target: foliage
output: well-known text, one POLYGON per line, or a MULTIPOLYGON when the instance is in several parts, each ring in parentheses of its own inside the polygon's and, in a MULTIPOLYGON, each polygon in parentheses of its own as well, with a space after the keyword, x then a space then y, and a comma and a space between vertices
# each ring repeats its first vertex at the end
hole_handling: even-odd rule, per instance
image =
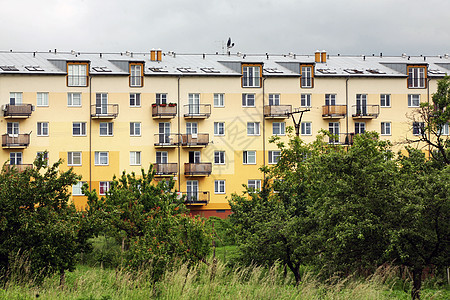
POLYGON ((35 160, 33 168, 28 168, 21 172, 14 168, 10 168, 5 164, 0 175, 0 266, 1 272, 6 279, 8 275, 8 268, 16 264, 15 259, 28 260, 31 274, 41 279, 55 272, 59 272, 63 276, 65 270, 74 271, 77 252, 90 250, 87 240, 91 235, 90 226, 83 213, 76 211, 73 205, 68 203, 70 194, 68 189, 81 178, 71 171, 59 172, 58 168, 62 161, 57 162, 51 166, 47 166, 47 162, 39 157, 35 160))

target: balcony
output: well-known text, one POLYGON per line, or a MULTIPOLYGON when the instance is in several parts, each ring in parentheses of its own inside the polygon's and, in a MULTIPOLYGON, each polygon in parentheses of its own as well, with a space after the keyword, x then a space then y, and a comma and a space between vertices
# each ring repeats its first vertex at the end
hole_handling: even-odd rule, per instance
POLYGON ((288 118, 288 117, 287 113, 291 113, 292 111, 292 106, 290 105, 268 105, 264 106, 264 117, 270 119, 281 119, 288 118))
POLYGON ((181 137, 181 145, 184 147, 205 147, 208 145, 209 141, 209 134, 204 133, 201 133, 197 134, 182 134, 181 137))
POLYGON ((155 175, 158 176, 171 176, 177 174, 178 170, 178 164, 176 163, 155 163, 154 165, 153 163, 153 168, 155 171, 155 175))
POLYGON ((2 106, 3 113, 5 118, 29 118, 34 110, 34 106, 30 104, 17 104, 15 105, 7 104, 2 106))
POLYGON ((208 176, 211 174, 212 170, 212 163, 185 163, 185 175, 188 176, 208 176))
POLYGON ((332 119, 343 118, 345 117, 347 112, 347 108, 346 105, 324 105, 322 108, 322 117, 325 119, 332 119))
POLYGON ((179 144, 179 135, 177 134, 158 133, 154 135, 154 145, 155 147, 166 148, 177 147, 179 144))
POLYGON ((2 137, 2 147, 5 148, 25 148, 29 146, 30 142, 30 134, 19 134, 15 135, 7 134, 3 134, 2 137))
POLYGON ((118 116, 119 108, 118 104, 108 104, 98 105, 95 104, 91 105, 91 116, 92 118, 101 119, 110 119, 115 118, 118 116))
POLYGON ((370 119, 377 118, 379 114, 380 110, 380 109, 379 105, 364 105, 366 106, 358 105, 353 105, 352 108, 352 117, 355 119, 370 119))
POLYGON ((211 113, 211 105, 209 104, 186 104, 188 105, 184 105, 184 116, 185 118, 198 119, 204 119, 209 118, 209 117, 211 113))
POLYGON ((33 165, 31 164, 10 164, 5 166, 6 171, 11 171, 13 169, 18 170, 16 171, 20 173, 23 172, 27 169, 29 169, 33 168, 33 165))
POLYGON ((326 136, 325 138, 327 139, 328 137, 328 144, 343 145, 353 145, 353 138, 355 134, 353 133, 341 133, 339 134, 335 134, 331 137, 326 136))
POLYGON ((210 198, 209 191, 199 191, 195 192, 184 192, 183 195, 185 195, 185 204, 188 205, 205 205, 209 203, 210 198))
POLYGON ((155 118, 161 118, 159 119, 168 118, 174 118, 177 114, 177 108, 176 104, 172 104, 166 105, 167 104, 159 105, 155 104, 152 104, 152 117, 155 118))

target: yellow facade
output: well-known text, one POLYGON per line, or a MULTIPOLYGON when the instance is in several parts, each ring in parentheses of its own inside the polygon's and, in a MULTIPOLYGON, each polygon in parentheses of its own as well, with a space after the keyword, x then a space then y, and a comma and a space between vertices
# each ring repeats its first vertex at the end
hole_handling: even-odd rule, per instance
MULTIPOLYGON (((29 144, 18 147, 14 144, 3 145, 0 160, 4 162, 11 158, 10 153, 21 153, 21 164, 32 164, 37 152, 48 151, 50 163, 63 158, 63 171, 71 167, 89 183, 91 188, 99 191, 100 183, 112 180, 113 175, 120 176, 123 171, 140 173, 140 168, 148 169, 149 165, 157 162, 157 152, 167 152, 167 161, 164 164, 177 163, 175 174, 176 188, 185 194, 188 191, 188 181, 197 181, 199 193, 206 192, 204 201, 190 203, 193 210, 209 211, 209 215, 229 210, 228 199, 232 193, 241 193, 243 184, 249 184, 249 180, 263 180, 258 167, 270 164, 269 151, 276 151, 276 146, 267 141, 273 135, 274 126, 294 126, 291 117, 265 115, 265 106, 269 106, 269 101, 280 101, 271 106, 290 106, 291 109, 310 110, 303 114, 302 122, 311 122, 311 134, 301 134, 306 143, 315 140, 315 136, 320 129, 328 130, 330 122, 339 123, 339 134, 355 133, 355 123, 364 123, 364 130, 381 132, 382 123, 390 123, 390 134, 382 135, 382 139, 391 140, 398 148, 407 138, 412 138, 412 122, 409 116, 417 108, 408 106, 408 94, 419 95, 421 102, 431 100, 432 93, 436 91, 436 82, 447 72, 441 63, 421 59, 413 62, 404 58, 371 58, 371 60, 344 56, 326 57, 325 62, 315 62, 316 56, 255 57, 250 59, 236 55, 184 56, 171 53, 149 55, 150 53, 135 54, 128 57, 122 54, 111 55, 31 54, 0 53, 0 65, 10 66, 13 60, 18 71, 0 71, 0 100, 3 111, 11 108, 11 97, 21 92, 21 104, 32 104, 34 109, 28 117, 4 116, 0 118, 0 132, 13 140, 8 123, 19 123, 19 133, 30 134, 29 144), (409 75, 395 66, 421 65, 440 70, 421 79, 428 81, 418 88, 408 86, 409 75), (176 103, 175 116, 151 116, 158 94, 166 94, 166 108, 169 103, 176 103), (87 64, 86 83, 84 86, 72 86, 68 64, 87 64), (200 153, 200 163, 211 163, 211 170, 201 174, 186 174, 185 166, 196 154, 190 154, 192 150, 200 153), (335 105, 346 105, 346 113, 340 117, 324 117, 326 95, 333 94, 335 105), (208 134, 206 145, 189 146, 181 142, 189 127, 197 127, 197 135, 208 134), (108 107, 115 104, 116 116, 95 116, 98 94, 106 94, 108 107), (354 116, 358 97, 364 97, 364 105, 377 111, 376 116, 354 116), (312 66, 312 87, 302 86, 301 65, 312 66), (160 126, 170 126, 171 144, 160 144, 160 126), (68 152, 81 152, 81 163, 75 166, 68 166, 68 152), (68 93, 81 93, 81 106, 68 106, 68 93), (107 153, 107 165, 97 165, 95 152, 107 153), (256 153, 255 163, 244 163, 244 150, 256 153), (85 134, 73 135, 74 123, 85 123, 85 134), (112 123, 112 132, 100 136, 100 123, 112 123), (130 161, 130 151, 140 152, 140 164, 132 165, 130 161), (48 106, 37 103, 38 93, 48 93, 48 106), (380 107, 380 94, 390 95, 390 106, 380 107), (215 151, 224 151, 225 163, 215 163, 215 151), (249 69, 258 79, 248 76, 250 84, 243 77, 247 76, 242 65, 260 69, 249 69), (224 106, 214 105, 214 94, 223 94, 224 106), (215 122, 224 122, 224 134, 215 134, 215 122), (39 135, 38 123, 48 123, 48 133, 39 135), (131 105, 130 94, 140 94, 140 105, 131 105), (26 65, 42 66, 43 72, 27 72, 26 65), (139 133, 133 135, 130 132, 130 122, 140 124, 139 133), (189 108, 206 109, 206 116, 189 112, 189 108), (377 67, 385 71, 375 75, 366 71, 377 67), (217 190, 216 180, 225 181, 224 190, 217 190), (137 74, 143 74, 132 78, 131 66, 137 66, 137 74), (309 97, 310 103, 302 107, 302 97, 309 97), (357 69, 364 73, 351 74, 346 69, 357 69), (105 67, 111 71, 95 71, 96 67, 105 67), (190 103, 190 98, 199 98, 199 104, 190 103), (243 105, 244 94, 254 95, 246 98, 246 105, 243 105), (255 128, 248 129, 249 122, 254 122, 255 128), (324 74, 317 70, 328 69, 324 74), (170 125, 160 125, 160 123, 170 123, 170 125)), ((77 208, 83 208, 87 204, 84 196, 72 196, 77 208)), ((300 114, 293 114, 296 121, 300 114)))

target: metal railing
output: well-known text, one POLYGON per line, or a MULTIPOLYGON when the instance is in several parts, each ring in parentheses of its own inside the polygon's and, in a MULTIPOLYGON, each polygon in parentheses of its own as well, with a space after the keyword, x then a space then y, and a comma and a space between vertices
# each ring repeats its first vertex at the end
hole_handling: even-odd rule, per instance
POLYGON ((193 175, 208 176, 211 174, 212 170, 212 163, 185 163, 185 175, 193 175))
POLYGON ((326 105, 322 106, 322 117, 327 118, 340 118, 345 117, 345 116, 347 112, 347 106, 345 105, 326 105))
POLYGON ((196 134, 182 134, 181 137, 181 145, 187 147, 200 147, 207 146, 209 142, 209 134, 205 133, 200 133, 196 134))
POLYGON ((115 118, 117 117, 119 112, 119 108, 118 104, 104 104, 100 105, 94 104, 92 105, 91 106, 91 117, 94 118, 115 118))
POLYGON ((172 175, 177 174, 178 170, 178 164, 176 163, 155 163, 154 165, 153 163, 153 168, 155 171, 155 175, 172 175))
POLYGON ((34 109, 33 105, 31 104, 17 104, 13 105, 9 104, 6 104, 3 108, 4 113, 4 117, 29 117, 34 109))
POLYGON ((352 117, 357 118, 377 118, 380 112, 380 106, 378 105, 353 105, 352 108, 352 117))
POLYGON ((291 113, 292 111, 292 106, 290 105, 268 105, 264 106, 264 117, 269 118, 288 118, 287 113, 291 113))
POLYGON ((3 134, 2 137, 2 147, 5 148, 25 148, 29 146, 30 142, 30 134, 19 134, 15 135, 7 134, 3 134))
POLYGON ((333 135, 329 137, 327 135, 329 145, 330 144, 349 145, 353 145, 353 138, 355 134, 353 133, 341 133, 339 134, 333 134, 333 135))
POLYGON ((152 117, 162 118, 166 117, 167 118, 172 118, 176 116, 177 114, 177 108, 176 104, 174 105, 168 105, 166 104, 162 105, 152 104, 152 117))
POLYGON ((211 105, 209 104, 187 104, 185 105, 184 106, 184 117, 189 118, 209 118, 209 117, 211 113, 211 105))
POLYGON ((163 147, 173 147, 178 145, 180 141, 179 135, 178 134, 158 133, 156 134, 154 134, 154 146, 163 147))
POLYGON ((192 192, 183 192, 183 195, 185 195, 185 204, 208 204, 210 199, 210 196, 209 191, 194 191, 192 192))

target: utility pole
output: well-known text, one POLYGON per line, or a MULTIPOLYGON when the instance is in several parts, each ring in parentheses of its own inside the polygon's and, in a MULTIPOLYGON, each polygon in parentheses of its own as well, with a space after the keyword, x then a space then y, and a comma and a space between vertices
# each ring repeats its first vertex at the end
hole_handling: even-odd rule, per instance
POLYGON ((309 108, 303 109, 297 108, 293 108, 295 109, 291 112, 286 112, 287 117, 291 116, 294 124, 296 134, 297 138, 300 134, 300 129, 303 113, 310 111, 310 109, 309 108), (294 115, 296 114, 300 114, 298 121, 295 120, 294 115))

